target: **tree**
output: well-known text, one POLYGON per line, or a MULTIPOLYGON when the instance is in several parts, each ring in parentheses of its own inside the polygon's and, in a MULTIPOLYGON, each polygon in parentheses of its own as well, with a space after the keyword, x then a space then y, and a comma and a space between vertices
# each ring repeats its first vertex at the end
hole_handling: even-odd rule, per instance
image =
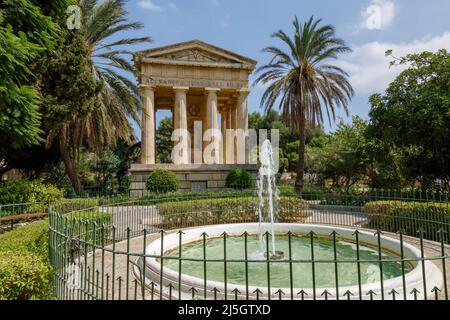
MULTIPOLYGON (((268 130, 268 134, 270 138, 270 130, 274 129, 279 130, 280 140, 280 148, 286 148, 287 144, 299 141, 300 137, 298 131, 293 128, 288 126, 280 114, 275 110, 271 109, 267 114, 263 115, 257 112, 253 112, 249 114, 249 128, 257 130, 264 129, 268 130)), ((306 126, 306 144, 316 137, 322 136, 325 134, 321 126, 314 126, 316 127, 306 126)))
MULTIPOLYGON (((40 123, 39 105, 41 102, 38 91, 33 88, 34 74, 31 65, 38 57, 54 47, 59 31, 58 25, 54 23, 50 17, 42 13, 41 9, 34 1, 24 0, 3 0, 0 5, 0 63, 0 146, 9 149, 41 143, 43 131, 39 129, 40 123)), ((58 0, 44 6, 48 11, 66 3, 68 1, 58 0)), ((0 155, 8 152, 0 150, 0 155)))
POLYGON ((93 171, 97 173, 97 179, 100 183, 102 190, 106 190, 106 189, 109 184, 112 188, 112 179, 116 174, 118 170, 121 163, 120 159, 115 155, 113 151, 107 148, 103 148, 103 150, 99 153, 94 162, 92 167, 93 171))
POLYGON ((132 163, 136 161, 139 156, 140 150, 140 143, 132 143, 130 144, 121 139, 119 139, 116 146, 114 147, 113 151, 116 156, 120 162, 116 174, 118 180, 120 191, 127 191, 124 189, 128 189, 131 182, 130 178, 127 174, 130 167, 132 163))
POLYGON ((160 122, 156 132, 156 145, 157 163, 172 163, 171 155, 173 147, 173 143, 171 139, 173 130, 173 126, 172 117, 166 117, 160 122))
POLYGON ((114 145, 119 138, 131 143, 130 139, 133 135, 133 129, 129 122, 130 118, 139 123, 140 98, 137 86, 134 81, 127 78, 124 74, 136 76, 135 68, 127 58, 132 56, 132 52, 124 48, 124 46, 151 42, 151 38, 147 37, 133 38, 124 38, 119 36, 119 32, 140 29, 144 26, 139 22, 128 22, 126 17, 128 13, 124 9, 126 1, 122 0, 105 0, 100 2, 96 0, 82 0, 81 3, 83 15, 81 31, 84 35, 88 50, 93 62, 93 74, 102 84, 100 106, 92 112, 84 119, 88 141, 93 146, 98 146, 102 144, 114 145))
POLYGON ((38 108, 42 102, 39 92, 33 86, 35 79, 35 73, 32 67, 33 63, 55 47, 56 40, 61 30, 54 21, 53 17, 66 8, 70 1, 66 0, 42 1, 16 0, 3 0, 0 4, 0 60, 0 177, 12 168, 18 161, 11 161, 12 158, 19 159, 14 156, 19 148, 36 145, 42 143, 41 115, 38 108))
POLYGON ((39 76, 36 86, 40 91, 45 103, 41 107, 40 111, 42 115, 42 128, 46 133, 46 146, 49 148, 56 144, 62 158, 68 176, 76 192, 81 195, 82 189, 81 182, 77 172, 77 166, 76 159, 82 146, 86 143, 86 133, 89 129, 84 126, 84 121, 88 115, 99 107, 98 95, 101 85, 92 75, 92 63, 84 42, 83 35, 77 31, 68 31, 59 40, 57 47, 43 59, 37 62, 36 71, 39 76))
POLYGON ((384 95, 376 94, 370 98, 371 108, 370 114, 369 135, 378 141, 383 141, 398 157, 402 174, 409 180, 420 180, 424 188, 432 187, 433 182, 437 179, 441 179, 448 188, 450 179, 450 149, 448 141, 450 134, 450 92, 449 88, 450 70, 450 54, 445 50, 440 50, 434 53, 428 52, 408 55, 393 62, 392 65, 409 65, 389 86, 384 95))
POLYGON ((33 76, 29 68, 27 67, 40 51, 40 47, 31 43, 25 38, 21 38, 13 34, 11 27, 2 27, 2 17, 0 14, 0 41, 3 45, 0 48, 0 141, 1 145, 8 145, 12 144, 17 147, 39 143, 42 131, 39 129, 40 121, 40 115, 38 111, 40 101, 38 93, 33 87, 27 85, 29 78, 33 76))
POLYGON ((328 179, 332 179, 332 186, 335 188, 344 188, 345 193, 349 193, 351 187, 359 181, 365 178, 366 168, 370 161, 366 149, 366 142, 365 135, 367 123, 358 117, 353 117, 353 124, 347 124, 340 122, 335 133, 331 135, 327 144, 308 148, 308 160, 307 162, 309 171, 318 175, 321 181, 328 179))
POLYGON ((298 153, 297 179, 295 184, 297 191, 302 191, 304 183, 304 166, 305 162, 306 128, 308 124, 313 126, 318 123, 323 123, 323 113, 326 113, 330 122, 335 119, 335 108, 342 107, 348 114, 348 104, 353 95, 353 89, 348 80, 348 74, 338 67, 328 63, 329 60, 336 59, 339 54, 351 51, 344 41, 336 37, 334 28, 330 25, 320 26, 321 20, 316 20, 312 17, 301 26, 297 18, 293 22, 295 33, 292 39, 281 30, 271 35, 288 46, 288 52, 276 47, 268 47, 262 50, 272 55, 270 62, 256 70, 259 75, 254 84, 262 83, 268 86, 261 99, 261 107, 265 108, 266 112, 270 111, 278 101, 283 117, 288 124, 298 130, 300 137, 298 153))

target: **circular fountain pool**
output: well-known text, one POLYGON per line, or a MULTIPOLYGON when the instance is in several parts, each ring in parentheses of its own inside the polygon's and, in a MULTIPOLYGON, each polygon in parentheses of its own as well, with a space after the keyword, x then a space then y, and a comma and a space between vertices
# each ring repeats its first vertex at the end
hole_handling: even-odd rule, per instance
MULTIPOLYGON (((170 234, 155 240, 146 248, 146 255, 155 256, 146 258, 147 274, 147 282, 161 283, 161 271, 165 288, 170 282, 174 288, 181 291, 181 297, 187 299, 191 297, 190 289, 195 288, 200 296, 204 296, 205 287, 207 298, 212 298, 215 290, 215 297, 223 298, 226 291, 228 297, 235 297, 237 290, 245 297, 248 291, 250 298, 255 298, 255 291, 262 298, 267 298, 270 292, 271 298, 278 298, 281 289, 286 299, 290 299, 290 292, 294 293, 294 298, 300 298, 299 292, 304 291, 303 298, 319 296, 326 290, 332 300, 337 294, 344 299, 344 293, 351 292, 358 300, 360 287, 363 300, 369 297, 371 291, 373 298, 381 297, 382 290, 386 297, 394 289, 402 299, 404 289, 410 298, 412 288, 418 288, 423 281, 423 271, 429 288, 441 287, 442 277, 438 268, 427 260, 424 271, 421 263, 417 263, 421 251, 408 244, 403 243, 404 264, 400 258, 400 242, 392 238, 382 236, 378 237, 366 232, 360 232, 358 250, 355 241, 354 230, 332 227, 295 224, 275 224, 274 229, 276 236, 276 249, 285 253, 281 260, 267 260, 259 239, 260 225, 256 223, 213 226, 183 230, 181 251, 179 233, 170 234), (334 230, 339 234, 334 242, 329 236, 334 230), (312 230, 315 234, 312 247, 309 234, 312 230), (207 236, 204 247, 202 235, 206 232, 207 236), (249 234, 246 242, 243 234, 245 230, 249 234), (228 235, 225 243, 222 235, 225 231, 228 235), (179 273, 181 252, 181 274, 179 273), (292 234, 289 243, 288 232, 292 234), (160 260, 161 252, 165 258, 160 260), (377 250, 379 241, 381 250, 377 250)), ((269 224, 261 224, 264 233, 272 228, 269 224)))

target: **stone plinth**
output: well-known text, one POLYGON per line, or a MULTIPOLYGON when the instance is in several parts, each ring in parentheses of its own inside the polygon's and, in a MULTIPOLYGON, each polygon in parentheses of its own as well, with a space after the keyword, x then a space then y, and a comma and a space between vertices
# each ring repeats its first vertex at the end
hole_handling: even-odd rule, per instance
POLYGON ((225 180, 228 173, 232 170, 238 168, 242 168, 248 171, 252 176, 255 181, 257 179, 259 166, 255 165, 223 164, 210 165, 204 164, 187 164, 183 165, 165 164, 157 164, 153 165, 145 164, 133 164, 129 171, 132 177, 131 191, 132 195, 145 195, 147 191, 145 186, 149 175, 151 172, 157 169, 164 169, 174 172, 177 176, 180 182, 180 191, 184 192, 208 190, 209 191, 220 191, 225 189, 225 180))

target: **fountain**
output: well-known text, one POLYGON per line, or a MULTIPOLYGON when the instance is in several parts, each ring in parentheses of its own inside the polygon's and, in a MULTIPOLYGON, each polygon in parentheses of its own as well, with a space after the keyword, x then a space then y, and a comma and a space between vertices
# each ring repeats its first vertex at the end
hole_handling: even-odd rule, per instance
MULTIPOLYGON (((262 145, 260 152, 260 160, 261 166, 259 170, 258 191, 258 206, 259 228, 260 252, 262 252, 265 259, 269 258, 271 260, 281 260, 284 256, 284 252, 276 250, 275 232, 274 227, 277 216, 277 204, 279 200, 279 192, 276 186, 276 174, 273 156, 273 152, 271 144, 269 140, 265 140, 262 145), (268 239, 264 239, 264 235, 266 231, 262 227, 264 222, 270 222, 271 235, 271 252, 265 248, 269 247, 265 244, 268 239)), ((255 256, 261 256, 257 252, 255 256)))
MULTIPOLYGON (((284 299, 300 299, 296 292, 302 292, 309 298, 324 290, 329 293, 330 299, 345 298, 344 293, 349 292, 359 299, 356 293, 361 291, 361 299, 372 299, 374 294, 378 297, 397 291, 401 297, 404 291, 407 300, 415 298, 412 290, 423 283, 425 274, 429 288, 442 286, 442 279, 439 269, 428 260, 423 264, 415 262, 420 259, 421 251, 405 242, 402 249, 404 258, 411 260, 403 265, 399 261, 400 241, 383 235, 378 238, 371 232, 359 231, 359 246, 355 245, 355 230, 334 226, 281 223, 277 222, 277 204, 279 200, 279 193, 276 184, 276 176, 271 142, 266 140, 260 150, 260 166, 258 182, 258 205, 254 214, 260 220, 256 223, 226 224, 184 229, 182 233, 172 233, 152 240, 146 248, 145 269, 145 281, 148 286, 160 286, 164 297, 188 300, 192 298, 192 292, 196 291, 204 299, 225 299, 236 297, 241 292, 240 299, 276 298, 280 292, 285 293, 284 299), (329 234, 339 234, 339 238, 333 242, 329 234), (336 259, 347 263, 335 264, 336 259), (339 280, 339 288, 334 287, 339 280), (309 236, 314 234, 314 240, 309 236)), ((134 271, 139 280, 142 275, 140 269, 135 267, 134 271)))

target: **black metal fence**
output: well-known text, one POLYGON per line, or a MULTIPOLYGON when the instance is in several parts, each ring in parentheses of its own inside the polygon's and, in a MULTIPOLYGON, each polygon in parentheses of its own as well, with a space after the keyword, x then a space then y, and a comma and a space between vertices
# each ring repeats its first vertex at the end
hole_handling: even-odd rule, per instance
POLYGON ((156 195, 138 199, 112 198, 108 201, 86 200, 76 206, 52 205, 49 216, 50 232, 50 261, 54 270, 53 279, 55 296, 60 299, 221 299, 236 300, 293 299, 297 300, 356 299, 384 300, 419 299, 448 300, 448 281, 447 271, 450 261, 450 211, 448 197, 442 196, 430 198, 402 197, 391 192, 369 196, 340 196, 327 193, 298 195, 291 192, 282 192, 277 207, 279 214, 276 228, 272 229, 268 224, 258 225, 258 199, 254 190, 249 191, 186 195, 156 195), (271 247, 273 234, 282 253, 278 258, 271 247))

